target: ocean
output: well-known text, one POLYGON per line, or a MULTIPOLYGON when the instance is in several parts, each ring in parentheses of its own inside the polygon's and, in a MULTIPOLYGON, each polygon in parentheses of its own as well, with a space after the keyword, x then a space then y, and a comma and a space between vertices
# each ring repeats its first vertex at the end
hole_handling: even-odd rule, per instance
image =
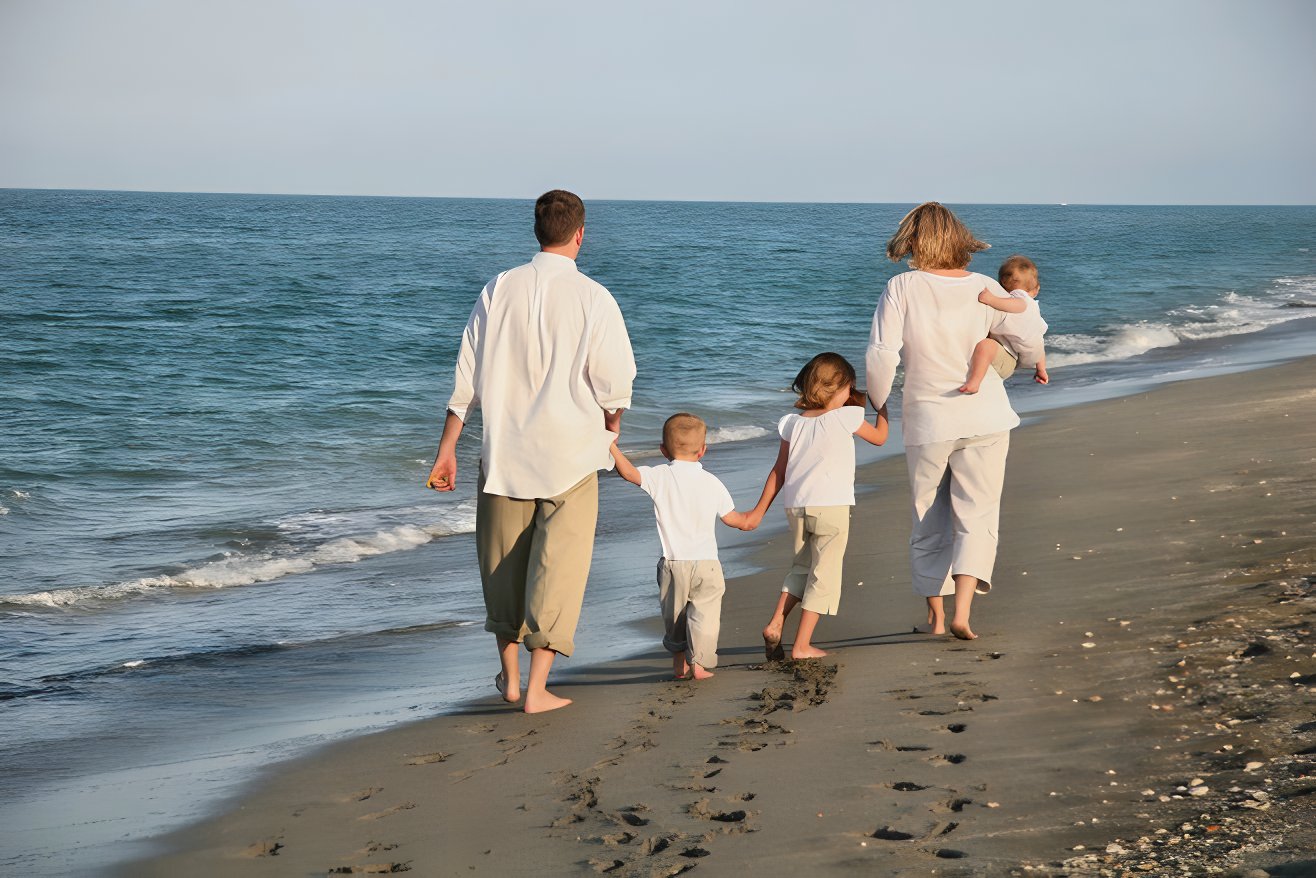
MULTIPOLYGON (((334 739, 441 712, 488 692, 497 661, 483 619, 473 546, 475 430, 462 439, 457 492, 440 496, 421 487, 435 451, 461 329, 484 283, 534 254, 530 201, 0 190, 0 873, 89 876, 144 850, 151 836, 206 814, 265 766, 334 739)), ((711 424, 708 465, 748 507, 775 455, 774 422, 790 408, 789 380, 812 354, 835 349, 860 367, 877 295, 899 267, 884 260, 883 246, 909 205, 591 202, 580 266, 617 296, 632 336, 640 375, 621 444, 641 458, 655 456, 660 424, 671 411, 692 410, 711 424)), ((1007 254, 1027 253, 1040 265, 1052 386, 1010 383, 1015 405, 1025 413, 1138 391, 1160 382, 1254 367, 1316 353, 1316 207, 955 206, 989 249, 971 267, 989 275, 1007 254)), ((561 670, 655 646, 639 623, 657 610, 650 561, 659 551, 647 498, 619 480, 607 478, 577 654, 561 670)), ((734 576, 763 535, 723 532, 724 560, 734 576)), ((861 460, 900 452, 897 441, 861 460)))

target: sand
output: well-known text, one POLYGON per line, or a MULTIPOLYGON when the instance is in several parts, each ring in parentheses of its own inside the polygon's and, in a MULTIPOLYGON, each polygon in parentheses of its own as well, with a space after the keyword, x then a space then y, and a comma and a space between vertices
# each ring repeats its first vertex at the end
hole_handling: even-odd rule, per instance
POLYGON ((1264 370, 1180 383, 1135 396, 1059 411, 1015 432, 1010 459, 995 589, 975 603, 976 642, 911 633, 923 611, 907 580, 907 486, 902 458, 875 464, 859 477, 877 490, 862 497, 852 529, 840 615, 818 627, 825 661, 765 663, 759 631, 771 611, 789 549, 780 535, 760 551, 768 572, 729 583, 717 677, 700 683, 670 682, 670 660, 660 649, 565 677, 554 687, 577 702, 562 712, 527 717, 491 696, 458 712, 341 743, 274 770, 220 816, 162 839, 160 856, 122 869, 132 876, 287 876, 411 871, 421 875, 744 875, 1255 875, 1316 875, 1316 643, 1312 636, 1316 596, 1316 359, 1264 370))

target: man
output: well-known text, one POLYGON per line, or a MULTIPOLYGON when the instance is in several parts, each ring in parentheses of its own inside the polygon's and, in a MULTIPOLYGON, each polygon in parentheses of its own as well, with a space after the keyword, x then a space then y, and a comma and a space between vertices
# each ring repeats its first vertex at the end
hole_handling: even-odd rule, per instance
POLYGON ((545 712, 571 704, 546 690, 547 679, 556 654, 570 655, 590 565, 597 515, 597 470, 612 466, 609 449, 630 398, 636 370, 628 334, 618 306, 608 290, 578 271, 574 261, 583 243, 585 207, 572 192, 552 190, 537 199, 534 231, 542 249, 529 263, 500 274, 485 287, 465 327, 441 441, 428 484, 438 491, 452 491, 456 477, 455 447, 471 405, 483 412, 482 458, 478 484, 476 544, 487 614, 485 629, 496 635, 502 670, 494 682, 508 704, 521 700, 518 643, 532 654, 524 707, 526 713, 545 712))

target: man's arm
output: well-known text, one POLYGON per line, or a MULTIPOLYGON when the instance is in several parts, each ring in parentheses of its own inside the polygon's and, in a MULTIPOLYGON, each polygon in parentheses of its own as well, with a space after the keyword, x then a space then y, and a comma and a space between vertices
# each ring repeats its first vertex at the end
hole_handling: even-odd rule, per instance
POLYGON ((455 452, 457 442, 464 425, 462 419, 450 409, 447 413, 436 458, 426 482, 426 487, 439 491, 450 491, 454 490, 457 466, 455 452))
POLYGON ((436 458, 426 482, 426 487, 441 491, 454 490, 457 467, 455 449, 470 407, 479 404, 475 389, 476 353, 484 324, 487 320, 489 301, 497 282, 496 277, 482 291, 464 329, 455 370, 454 389, 450 398, 436 458))
POLYGON ((887 287, 880 298, 875 312, 865 359, 865 378, 869 399, 874 409, 881 409, 887 402, 900 360, 899 353, 903 345, 904 305, 893 292, 889 282, 887 287))
MULTIPOLYGON (((631 343, 620 309, 610 295, 603 294, 597 305, 595 318, 591 326, 586 371, 586 375, 596 402, 607 413, 630 408, 633 384, 636 368, 631 343)), ((617 416, 615 433, 620 429, 620 415, 617 416)))
POLYGON ((613 458, 617 473, 627 481, 637 486, 641 486, 642 480, 640 472, 629 460, 614 441, 610 448, 610 452, 613 458))
POLYGON ((985 288, 978 296, 978 301, 997 311, 1016 314, 1024 313, 1027 309, 1027 301, 1011 296, 1002 297, 994 294, 985 288))

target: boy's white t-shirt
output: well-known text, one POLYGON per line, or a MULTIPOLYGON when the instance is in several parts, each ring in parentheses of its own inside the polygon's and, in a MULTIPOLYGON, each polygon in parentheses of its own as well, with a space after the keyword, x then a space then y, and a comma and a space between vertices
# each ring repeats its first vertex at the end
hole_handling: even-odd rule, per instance
POLYGON ((664 465, 637 467, 641 480, 640 486, 653 500, 659 534, 665 558, 670 561, 718 560, 716 529, 717 521, 735 509, 734 502, 725 486, 717 477, 703 469, 702 464, 696 461, 673 460, 664 465))
POLYGON ((790 413, 781 419, 778 426, 780 437, 790 443, 785 480, 782 493, 784 507, 855 505, 854 487, 856 459, 853 435, 863 422, 865 410, 862 406, 844 406, 815 417, 790 413))
MULTIPOLYGON (((1008 291, 1007 296, 1025 301, 1026 311, 1017 314, 1005 313, 1005 328, 1018 335, 1029 337, 1039 337, 1049 330, 1048 325, 1041 315, 1039 303, 1026 290, 1016 289, 1008 291)), ((1006 340, 991 336, 1014 357, 1019 358, 1017 353, 1006 340)))

